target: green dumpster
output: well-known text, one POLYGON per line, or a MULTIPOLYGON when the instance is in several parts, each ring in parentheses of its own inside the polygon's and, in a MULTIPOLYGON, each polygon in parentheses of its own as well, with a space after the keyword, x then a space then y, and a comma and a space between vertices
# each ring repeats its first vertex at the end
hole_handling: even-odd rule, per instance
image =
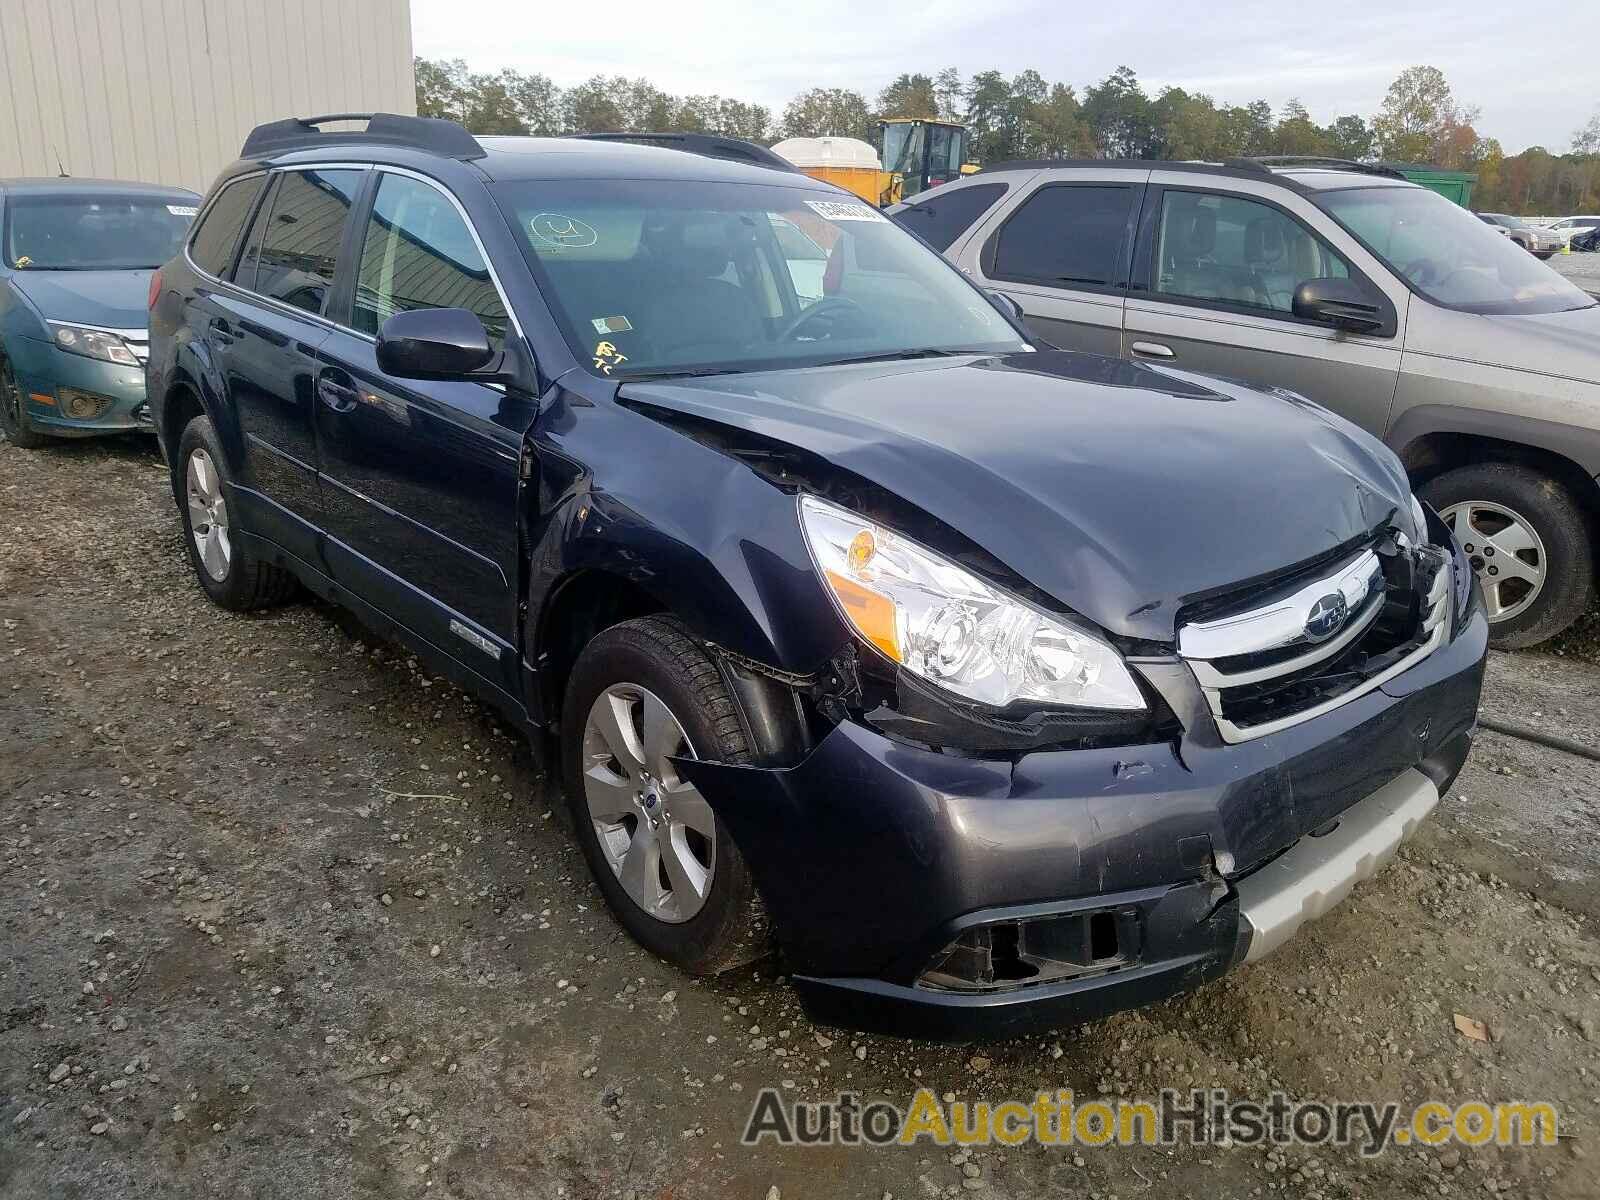
POLYGON ((1381 165, 1397 171, 1409 180, 1436 192, 1465 208, 1470 208, 1472 189, 1478 178, 1476 173, 1415 164, 1386 162, 1381 165))

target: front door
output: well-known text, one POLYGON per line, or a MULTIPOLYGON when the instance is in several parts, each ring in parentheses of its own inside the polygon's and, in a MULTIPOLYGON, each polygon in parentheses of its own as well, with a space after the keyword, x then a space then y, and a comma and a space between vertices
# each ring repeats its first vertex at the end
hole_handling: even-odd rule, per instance
POLYGON ((466 219, 442 188, 413 176, 383 172, 362 235, 355 243, 354 283, 346 312, 318 355, 316 404, 329 565, 337 581, 511 696, 517 695, 518 522, 519 460, 523 435, 535 415, 535 401, 498 386, 397 379, 378 369, 375 339, 386 318, 405 309, 463 307, 479 314, 496 345, 517 334, 466 219))
POLYGON ((1171 173, 1168 186, 1151 188, 1124 319, 1124 353, 1134 359, 1291 390, 1330 408, 1380 437, 1385 429, 1396 388, 1401 354, 1398 314, 1403 311, 1353 260, 1276 201, 1259 196, 1184 185, 1183 176, 1171 173), (1293 315, 1292 300, 1299 283, 1321 277, 1360 278, 1384 306, 1388 327, 1374 335, 1346 333, 1293 315))

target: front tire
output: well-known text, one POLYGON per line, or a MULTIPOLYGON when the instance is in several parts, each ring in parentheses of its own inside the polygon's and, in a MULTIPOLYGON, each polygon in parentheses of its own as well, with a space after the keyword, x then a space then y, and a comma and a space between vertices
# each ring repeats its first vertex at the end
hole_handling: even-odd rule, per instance
POLYGON ((28 416, 24 399, 13 368, 8 359, 0 354, 0 427, 7 441, 21 448, 39 448, 48 444, 49 438, 34 429, 28 416))
POLYGON ((180 437, 178 452, 178 495, 188 557, 200 585, 213 602, 231 611, 247 611, 283 603, 296 593, 296 581, 291 574, 258 558, 236 537, 237 527, 229 507, 231 483, 224 471, 225 457, 210 418, 199 416, 190 421, 180 437))
POLYGON ((1485 463, 1454 469, 1430 481, 1418 493, 1437 510, 1461 543, 1482 585, 1490 624, 1491 644, 1500 649, 1518 649, 1536 645, 1563 631, 1587 609, 1593 598, 1595 569, 1589 525, 1582 508, 1563 484, 1531 468, 1507 463, 1485 463))
POLYGON ((565 791, 580 845, 608 905, 639 945, 695 975, 711 975, 760 957, 766 950, 766 921, 747 866, 723 823, 695 788, 667 761, 675 757, 701 757, 742 764, 752 760, 735 704, 715 666, 675 619, 653 617, 628 621, 599 633, 585 648, 574 667, 564 701, 561 733, 565 791))

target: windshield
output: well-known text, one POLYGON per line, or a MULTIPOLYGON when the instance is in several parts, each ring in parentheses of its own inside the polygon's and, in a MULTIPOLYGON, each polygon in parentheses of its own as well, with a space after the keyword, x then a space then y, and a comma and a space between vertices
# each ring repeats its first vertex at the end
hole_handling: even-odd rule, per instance
POLYGON ((1331 191, 1317 197, 1321 206, 1422 295, 1443 306, 1484 314, 1507 315, 1546 313, 1593 306, 1594 300, 1506 237, 1496 233, 1476 217, 1438 194, 1419 188, 1385 187, 1331 191))
POLYGON ((155 268, 174 256, 196 212, 196 199, 186 196, 119 196, 111 193, 90 196, 50 195, 9 197, 5 209, 4 258, 7 268, 30 270, 122 270, 155 268))
POLYGON ((943 260, 868 205, 839 193, 808 188, 674 180, 608 181, 502 183, 495 193, 574 351, 598 374, 615 377, 769 369, 858 359, 1022 350, 1026 344, 992 304, 943 260))

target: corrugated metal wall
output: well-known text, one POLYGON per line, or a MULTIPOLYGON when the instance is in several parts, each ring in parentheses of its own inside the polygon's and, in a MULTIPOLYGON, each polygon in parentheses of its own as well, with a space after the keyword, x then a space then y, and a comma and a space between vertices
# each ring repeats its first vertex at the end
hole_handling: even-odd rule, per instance
POLYGON ((416 112, 409 0, 0 0, 0 176, 57 174, 59 160, 70 174, 175 184, 203 192, 219 169, 236 158, 245 134, 257 123, 284 117, 347 111, 416 112))

